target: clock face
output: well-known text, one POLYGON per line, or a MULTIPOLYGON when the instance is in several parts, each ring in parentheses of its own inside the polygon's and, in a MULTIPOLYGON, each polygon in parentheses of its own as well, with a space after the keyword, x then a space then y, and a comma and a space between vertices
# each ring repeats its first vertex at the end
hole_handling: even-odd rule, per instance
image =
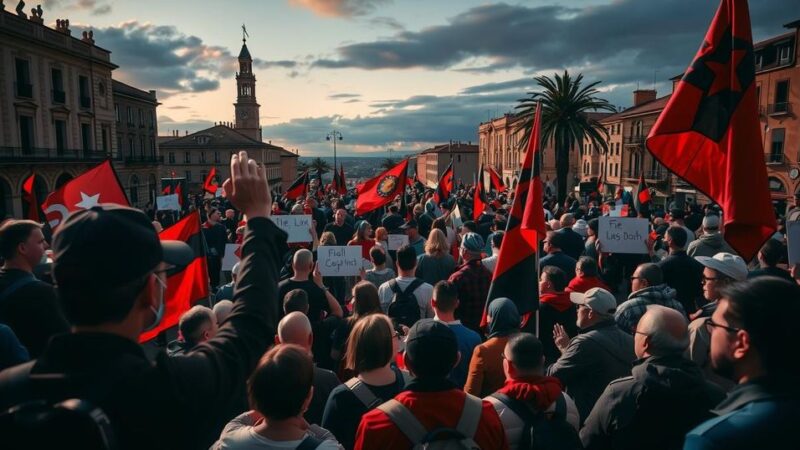
POLYGON ((247 119, 249 116, 249 115, 247 111, 243 111, 240 113, 240 117, 243 119, 247 119))
POLYGON ((793 180, 797 179, 800 174, 800 169, 796 168, 792 168, 789 173, 790 178, 793 180))

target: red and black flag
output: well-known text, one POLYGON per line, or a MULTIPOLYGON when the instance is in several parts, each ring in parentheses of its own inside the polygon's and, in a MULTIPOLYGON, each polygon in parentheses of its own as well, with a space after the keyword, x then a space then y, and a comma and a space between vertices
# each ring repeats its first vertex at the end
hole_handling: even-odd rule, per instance
POLYGON ((488 202, 485 193, 485 185, 483 165, 481 164, 478 174, 476 184, 473 195, 473 220, 476 222, 483 212, 488 202))
POLYGON ((300 197, 304 197, 308 193, 309 177, 309 170, 306 170, 297 178, 287 190, 284 195, 287 199, 291 200, 295 200, 300 197))
POLYGON ((195 211, 159 234, 160 240, 175 240, 187 243, 194 250, 195 259, 184 268, 167 272, 167 288, 164 296, 165 308, 163 319, 157 327, 140 335, 139 341, 144 342, 154 338, 162 331, 177 325, 181 315, 189 309, 196 303, 209 296, 209 279, 204 239, 201 232, 200 217, 199 212, 195 211))
POLYGON ((539 302, 537 268, 537 253, 539 240, 543 238, 545 233, 544 216, 542 201, 542 184, 540 175, 541 157, 540 135, 541 121, 541 102, 536 109, 532 130, 510 214, 508 219, 505 233, 495 268, 481 323, 482 327, 486 325, 486 314, 489 303, 496 298, 507 297, 513 301, 522 316, 538 309, 539 302))
POLYGON ((488 168, 492 187, 497 193, 501 193, 506 191, 507 189, 502 180, 502 178, 495 169, 490 166, 488 168))
POLYGON ((442 203, 447 201, 453 188, 453 175, 452 159, 440 178, 434 195, 434 200, 437 206, 442 203))
POLYGON ((405 159, 394 167, 367 181, 358 186, 356 205, 356 214, 362 216, 367 213, 383 206, 389 203, 395 199, 397 195, 405 194, 406 179, 406 175, 408 164, 408 159, 405 159))
POLYGON ((651 199, 649 187, 647 185, 644 178, 643 172, 640 176, 636 195, 634 198, 634 206, 637 212, 641 214, 647 214, 647 210, 648 210, 651 199))
POLYGON ((205 180, 203 186, 204 191, 212 195, 216 195, 217 191, 218 191, 219 187, 216 181, 216 168, 212 167, 205 180))
POLYGON ((721 206, 725 212, 723 224, 725 239, 746 261, 752 259, 762 245, 776 230, 776 221, 771 202, 763 150, 756 95, 755 66, 749 10, 746 0, 723 0, 693 61, 677 85, 666 107, 659 116, 646 141, 649 151, 661 163, 721 206))
POLYGON ((35 186, 35 172, 32 172, 30 176, 25 180, 22 186, 23 190, 23 199, 27 204, 27 209, 26 218, 40 223, 41 219, 39 208, 39 204, 36 198, 34 184, 35 186))

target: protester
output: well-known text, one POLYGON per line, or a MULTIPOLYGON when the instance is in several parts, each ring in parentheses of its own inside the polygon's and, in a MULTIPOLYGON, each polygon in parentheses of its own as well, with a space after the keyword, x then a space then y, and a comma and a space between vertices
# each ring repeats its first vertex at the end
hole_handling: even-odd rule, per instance
POLYGON ((488 307, 487 316, 488 327, 487 341, 477 346, 473 352, 464 389, 469 394, 484 397, 494 392, 503 385, 505 378, 502 365, 502 357, 505 346, 511 336, 519 332, 521 319, 520 315, 514 303, 509 298, 499 298, 491 301, 488 307))
POLYGON ((447 377, 459 360, 458 345, 454 332, 446 325, 436 320, 421 320, 411 327, 406 341, 405 362, 415 379, 408 384, 403 392, 395 396, 392 402, 388 402, 364 415, 358 427, 355 445, 355 450, 370 449, 397 450, 406 449, 419 442, 412 441, 399 427, 392 417, 396 414, 418 421, 425 433, 441 428, 456 429, 461 417, 465 416, 473 420, 479 414, 475 429, 460 430, 480 448, 486 450, 498 449, 503 450, 509 447, 499 418, 491 404, 469 395, 454 386, 447 377))
POLYGON ((459 353, 462 357, 450 373, 448 378, 459 388, 463 388, 466 383, 472 355, 476 347, 481 344, 481 338, 479 334, 463 325, 460 320, 455 319, 455 312, 459 304, 457 288, 449 281, 440 281, 434 287, 431 303, 435 313, 435 319, 444 323, 454 332, 457 340, 459 353))
POLYGON ((406 383, 403 374, 392 364, 399 349, 400 334, 394 328, 388 317, 382 314, 371 314, 357 321, 354 326, 347 341, 346 360, 346 367, 354 372, 355 376, 332 391, 326 404, 321 425, 332 432, 347 450, 354 447, 356 429, 364 414, 402 391, 406 383))
POLYGON ((367 270, 362 269, 360 275, 361 280, 370 282, 377 288, 382 284, 396 277, 396 275, 393 269, 389 268, 386 263, 387 256, 382 247, 375 245, 370 251, 370 260, 374 268, 367 270))
POLYGON ((718 307, 706 323, 711 335, 711 365, 716 372, 739 384, 712 412, 716 417, 700 425, 687 434, 684 449, 688 450, 776 448, 792 447, 795 440, 795 419, 800 411, 800 396, 797 389, 796 375, 800 370, 795 353, 796 319, 800 313, 800 287, 787 281, 770 277, 759 277, 724 288, 718 307))
POLYGON ((539 328, 541 332, 541 341, 546 363, 551 364, 559 358, 560 352, 554 343, 552 331, 557 324, 564 328, 568 334, 573 335, 577 333, 576 321, 577 317, 576 306, 570 301, 570 292, 566 292, 567 281, 563 271, 554 266, 548 266, 542 269, 539 284, 539 328))
POLYGON ((318 324, 328 315, 343 317, 343 312, 338 301, 327 289, 323 283, 321 274, 313 259, 313 255, 308 249, 300 249, 294 253, 292 264, 294 276, 286 280, 281 281, 278 285, 278 298, 284 299, 287 293, 295 289, 302 289, 308 296, 309 310, 308 314, 312 325, 318 324))
POLYGON ((287 292, 283 298, 283 315, 287 315, 293 312, 301 312, 304 314, 308 314, 310 309, 309 304, 309 297, 307 292, 302 289, 298 288, 287 292))
POLYGON ((774 239, 768 239, 758 252, 757 257, 759 265, 758 269, 752 271, 748 274, 748 278, 753 278, 761 276, 773 276, 785 279, 790 282, 794 280, 788 271, 778 267, 778 264, 787 257, 787 251, 785 246, 780 242, 774 239))
POLYGON ((669 220, 670 227, 677 227, 685 230, 687 239, 686 246, 690 245, 695 239, 694 231, 687 227, 684 222, 685 215, 685 211, 683 209, 675 208, 670 211, 670 222, 669 220))
POLYGON ((179 339, 169 343, 167 350, 167 355, 172 356, 185 355, 200 344, 207 341, 215 336, 218 330, 217 320, 212 310, 205 306, 197 305, 184 312, 181 316, 178 323, 179 335, 179 339))
POLYGON ((619 328, 627 333, 632 334, 638 321, 644 314, 648 306, 653 304, 666 306, 674 309, 682 314, 687 315, 680 302, 675 299, 676 291, 664 283, 662 269, 654 263, 639 264, 631 278, 632 291, 627 300, 618 307, 615 315, 615 319, 619 328))
POLYGON ((491 272, 494 272, 495 267, 498 259, 502 242, 504 235, 504 231, 496 231, 491 235, 489 239, 491 250, 491 255, 484 258, 481 261, 484 267, 491 272))
POLYGON ((438 281, 446 280, 451 276, 455 269, 456 265, 455 259, 449 253, 450 246, 448 246, 445 234, 440 229, 432 229, 424 246, 425 253, 417 257, 417 265, 415 273, 416 277, 423 280, 430 285, 435 285, 438 281))
POLYGON ((323 232, 330 232, 334 234, 337 243, 346 243, 353 238, 355 232, 354 227, 346 223, 347 213, 345 209, 341 208, 335 211, 334 218, 334 222, 328 224, 324 226, 323 232))
POLYGON ((353 327, 358 320, 369 315, 382 312, 378 292, 374 285, 365 281, 356 284, 352 290, 352 311, 351 315, 341 322, 332 335, 332 339, 331 358, 335 361, 344 361, 343 357, 350 334, 353 327))
MULTIPOLYGON (((303 416, 309 424, 320 424, 325 406, 330 393, 342 383, 332 371, 315 366, 313 367, 312 397, 311 402, 305 406, 303 416)), ((292 312, 285 316, 279 323, 275 340, 277 344, 292 344, 303 348, 312 359, 312 345, 315 338, 312 329, 311 324, 306 315, 300 312, 292 312)))
POLYGON ((593 288, 584 293, 570 293, 571 301, 577 305, 577 323, 580 333, 571 339, 562 327, 556 326, 553 331, 554 341, 562 354, 558 360, 547 369, 547 375, 557 377, 563 384, 568 394, 575 400, 582 422, 586 418, 597 400, 610 381, 630 374, 631 364, 635 359, 633 338, 618 328, 614 320, 616 301, 612 293, 600 288, 593 288))
POLYGON ((565 244, 566 246, 564 235, 555 231, 549 231, 542 242, 544 246, 543 249, 547 255, 540 259, 540 267, 543 268, 551 265, 559 268, 564 272, 568 280, 570 280, 575 277, 575 268, 577 261, 562 251, 565 244))
POLYGON ((426 239, 419 233, 418 229, 418 225, 416 220, 412 219, 404 224, 401 228, 405 233, 408 237, 409 241, 408 245, 410 245, 414 250, 416 255, 419 256, 424 253, 424 248, 426 243, 426 239))
MULTIPOLYGON (((38 280, 33 273, 35 267, 40 263, 48 247, 40 224, 29 220, 12 220, 7 221, 0 226, 0 257, 5 261, 0 271, 0 322, 10 327, 16 336, 33 358, 39 357, 51 336, 69 331, 69 325, 65 318, 53 286, 38 280)), ((87 284, 95 282, 93 277, 86 280, 87 284)))
POLYGON ((386 228, 382 227, 375 228, 375 246, 382 249, 386 258, 386 267, 394 270, 395 266, 393 258, 390 254, 388 247, 388 232, 386 228))
POLYGON ((99 206, 73 213, 59 227, 54 237, 54 276, 65 312, 73 327, 71 333, 53 337, 36 362, 8 369, 0 374, 0 408, 43 397, 46 389, 48 402, 76 398, 86 399, 107 413, 121 448, 206 448, 218 437, 225 423, 242 408, 243 385, 274 335, 278 307, 276 291, 281 248, 285 248, 286 235, 269 220, 270 193, 264 168, 241 152, 231 158, 232 179, 225 182, 225 190, 234 206, 248 217, 246 236, 242 249, 242 268, 232 314, 214 337, 182 358, 169 358, 162 352, 151 363, 137 343, 141 331, 158 325, 162 317, 166 269, 170 266, 185 267, 195 256, 184 243, 159 240, 147 216, 138 210, 110 205, 99 206), (35 374, 39 380, 31 391, 18 389, 20 377, 28 379, 28 373, 35 374), (64 376, 78 376, 69 390, 59 381, 64 376))
POLYGON ((211 208, 208 213, 207 221, 203 224, 202 231, 208 250, 207 256, 208 266, 208 271, 212 288, 216 289, 219 285, 222 266, 222 259, 225 253, 225 247, 228 242, 227 232, 221 222, 221 214, 218 208, 211 208))
POLYGON ((305 349, 297 345, 285 344, 275 347, 264 355, 248 381, 248 397, 253 410, 243 413, 231 421, 222 432, 219 439, 210 449, 215 450, 239 450, 285 448, 289 449, 302 448, 314 448, 318 450, 337 450, 341 448, 335 438, 330 432, 314 425, 309 426, 303 417, 303 412, 312 402, 313 392, 314 368, 310 357, 305 349))
POLYGON ((222 300, 214 304, 213 310, 216 320, 218 327, 229 317, 234 305, 231 300, 222 300))
POLYGON ((586 222, 588 223, 587 234, 588 236, 585 242, 584 249, 584 256, 592 257, 595 261, 599 261, 599 255, 596 248, 597 238, 599 231, 599 221, 596 217, 586 222))
POLYGON ((669 250, 669 255, 656 264, 661 268, 664 283, 676 291, 676 298, 681 304, 685 312, 689 313, 697 309, 699 300, 702 294, 701 289, 701 282, 703 266, 685 252, 686 234, 681 228, 671 227, 666 230, 664 240, 669 250))
POLYGON ((571 258, 576 260, 584 253, 584 240, 582 236, 572 229, 575 222, 574 214, 568 213, 561 215, 560 222, 561 227, 558 231, 562 238, 562 251, 571 258))
MULTIPOLYGON (((433 287, 429 284, 415 277, 417 258, 414 248, 408 245, 403 245, 397 252, 398 277, 382 284, 378 290, 382 310, 391 317, 395 315, 389 308, 398 308, 398 314, 402 313, 416 320, 423 318, 432 318, 434 314, 430 303, 433 287), (413 314, 413 311, 407 311, 403 305, 390 306, 400 297, 399 293, 410 294, 416 300, 418 308, 418 316, 413 314)), ((414 323, 406 323, 407 327, 414 323)))
POLYGON ((370 258, 369 252, 375 244, 374 240, 370 238, 372 231, 371 225, 366 221, 363 220, 356 223, 356 230, 355 235, 350 241, 336 241, 339 242, 347 242, 347 246, 360 246, 362 251, 362 258, 366 259, 370 258))
POLYGON ((214 296, 215 303, 223 300, 233 300, 233 293, 236 281, 239 273, 239 269, 241 266, 238 261, 231 269, 231 276, 232 280, 231 282, 221 286, 217 291, 214 296))
POLYGON ((403 225, 405 221, 403 217, 398 214, 398 206, 393 204, 389 208, 388 213, 382 218, 381 223, 382 227, 386 229, 389 234, 394 234, 400 232, 403 225))
POLYGON ((460 250, 460 255, 463 262, 450 277, 448 281, 454 284, 458 290, 459 306, 455 315, 461 320, 464 325, 475 331, 480 331, 480 323, 491 283, 492 273, 481 264, 481 252, 484 245, 483 239, 476 233, 469 232, 463 235, 460 250))
POLYGON ((709 214, 704 217, 702 221, 702 233, 699 238, 688 244, 687 254, 691 257, 703 256, 710 257, 722 252, 734 254, 736 253, 727 243, 720 232, 720 217, 715 214, 709 214))
POLYGON ((581 429, 581 438, 585 449, 681 449, 687 432, 711 416, 710 410, 724 397, 722 390, 706 381, 700 368, 682 356, 688 346, 687 322, 684 316, 675 310, 659 305, 651 305, 642 317, 634 334, 634 348, 637 359, 632 370, 632 376, 612 381, 598 400, 581 429))
MULTIPOLYGON (((544 376, 544 357, 542 344, 534 335, 527 333, 519 333, 510 338, 504 349, 503 368, 506 379, 504 384, 499 390, 484 399, 492 403, 502 422, 511 450, 531 448, 523 445, 528 437, 524 435, 525 427, 533 425, 524 419, 538 412, 557 415, 557 409, 563 409, 563 417, 553 417, 549 419, 566 421, 573 429, 572 439, 578 442, 579 416, 576 405, 569 395, 562 391, 561 381, 554 377, 544 376), (518 415, 517 411, 523 412, 523 416, 518 415)), ((564 439, 563 446, 569 445, 569 440, 564 439)))
POLYGON ((568 292, 576 292, 583 293, 592 288, 598 287, 608 290, 610 289, 603 280, 599 277, 597 262, 594 258, 587 256, 582 256, 577 261, 575 269, 576 276, 570 281, 565 290, 568 292))

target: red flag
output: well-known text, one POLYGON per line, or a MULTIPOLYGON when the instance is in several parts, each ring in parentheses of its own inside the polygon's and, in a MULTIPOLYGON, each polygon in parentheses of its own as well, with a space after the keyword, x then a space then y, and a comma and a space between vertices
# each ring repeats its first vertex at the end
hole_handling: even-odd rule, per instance
POLYGON ((23 199, 28 203, 27 219, 38 222, 41 220, 39 210, 39 204, 36 198, 34 187, 35 179, 35 172, 32 172, 30 176, 23 182, 23 199))
POLYGON ((647 208, 651 200, 650 192, 644 178, 643 172, 640 176, 639 182, 637 188, 637 194, 634 200, 634 205, 638 213, 642 213, 643 209, 647 208))
POLYGON ((721 206, 724 211, 724 239, 746 260, 751 260, 761 246, 776 230, 776 221, 772 207, 763 152, 755 91, 755 68, 749 12, 746 0, 723 0, 695 57, 648 136, 647 147, 657 160, 721 206))
POLYGON ((163 189, 162 191, 162 195, 170 195, 171 193, 171 187, 170 185, 166 185, 163 189))
POLYGON ((174 192, 178 197, 178 201, 180 206, 183 207, 183 205, 182 184, 178 183, 175 188, 174 192))
POLYGON ((440 178, 434 196, 434 200, 437 206, 441 203, 447 201, 453 188, 453 176, 452 159, 440 178))
POLYGON ((484 174, 483 165, 481 165, 479 169, 476 186, 473 195, 473 220, 476 222, 486 207, 487 201, 484 190, 485 190, 484 183, 484 174))
POLYGON ((522 315, 538 309, 538 296, 537 261, 538 240, 544 236, 544 216, 542 202, 542 187, 540 175, 540 130, 541 104, 538 104, 530 137, 513 203, 495 268, 481 323, 482 327, 486 325, 486 311, 491 300, 502 297, 510 298, 516 305, 522 315))
POLYGON ((215 179, 216 175, 216 168, 212 167, 204 182, 203 187, 204 191, 205 191, 212 195, 216 195, 216 193, 219 187, 217 184, 215 179))
POLYGON ((363 215, 389 203, 395 199, 398 194, 404 194, 406 174, 409 160, 405 159, 394 167, 363 183, 358 189, 356 203, 357 215, 363 215))
POLYGON ((168 272, 167 287, 164 298, 165 306, 164 316, 160 324, 154 329, 141 334, 139 338, 139 342, 145 342, 155 337, 162 331, 177 325, 181 315, 193 306, 197 301, 207 297, 209 293, 209 279, 205 248, 200 226, 200 217, 199 212, 195 211, 159 234, 160 240, 176 240, 186 242, 194 251, 195 259, 186 267, 174 273, 168 272))
POLYGON ((507 189, 502 180, 502 178, 495 169, 490 166, 488 169, 490 176, 491 184, 494 190, 498 192, 498 193, 505 192, 507 189))
POLYGON ((287 190, 285 194, 286 199, 295 200, 298 198, 306 195, 308 191, 309 177, 309 170, 306 170, 297 178, 287 190))
POLYGON ((63 185, 60 189, 48 195, 46 201, 41 205, 51 228, 55 230, 59 225, 71 212, 82 209, 87 209, 101 204, 114 203, 126 206, 130 206, 124 191, 109 160, 105 161, 63 185))

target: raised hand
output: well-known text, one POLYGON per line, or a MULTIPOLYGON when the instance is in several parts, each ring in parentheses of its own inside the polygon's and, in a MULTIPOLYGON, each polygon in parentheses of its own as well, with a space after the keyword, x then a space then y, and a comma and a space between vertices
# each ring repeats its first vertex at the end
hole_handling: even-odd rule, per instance
POLYGON ((553 331, 554 342, 559 351, 563 353, 567 348, 570 342, 570 338, 561 324, 555 323, 553 331))
POLYGON ((264 167, 258 165, 256 161, 249 158, 245 150, 236 154, 232 155, 230 165, 231 177, 224 182, 223 187, 226 196, 236 208, 242 211, 247 218, 258 217, 270 217, 271 194, 264 167))

